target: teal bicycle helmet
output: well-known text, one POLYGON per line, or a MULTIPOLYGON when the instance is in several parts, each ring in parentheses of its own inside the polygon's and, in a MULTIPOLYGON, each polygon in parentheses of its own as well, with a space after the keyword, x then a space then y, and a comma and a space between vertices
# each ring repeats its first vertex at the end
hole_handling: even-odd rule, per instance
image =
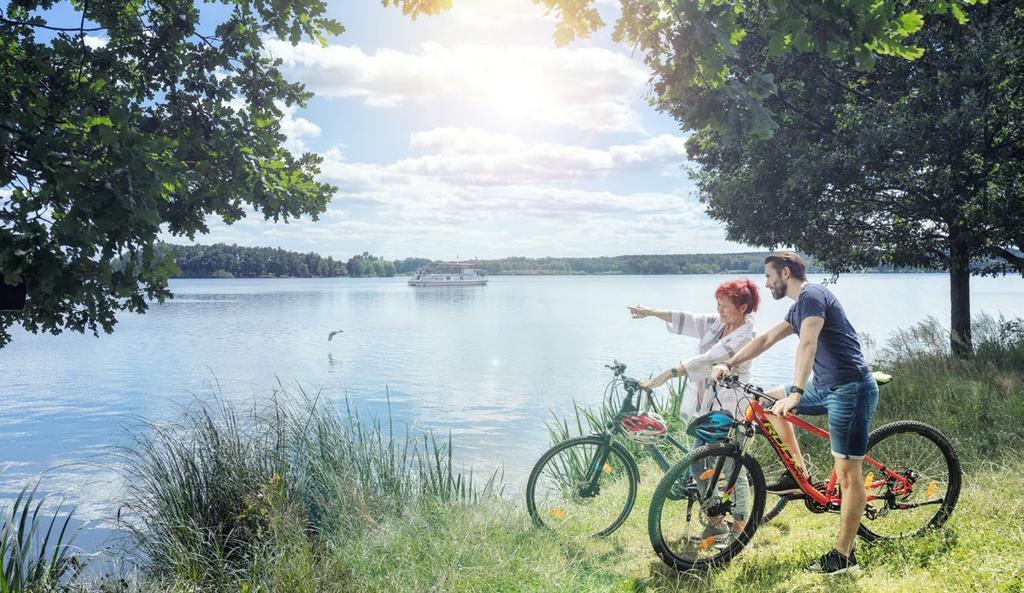
POLYGON ((713 443, 721 441, 727 438, 734 424, 734 418, 730 413, 724 410, 716 410, 702 415, 691 421, 686 430, 686 433, 706 443, 713 443))

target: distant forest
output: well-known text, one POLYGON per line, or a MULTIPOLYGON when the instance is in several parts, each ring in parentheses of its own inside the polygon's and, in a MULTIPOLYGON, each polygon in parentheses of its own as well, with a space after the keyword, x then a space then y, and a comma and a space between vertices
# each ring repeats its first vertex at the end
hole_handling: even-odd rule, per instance
POLYGON ((346 263, 313 253, 301 253, 266 247, 245 247, 224 244, 204 245, 175 245, 166 243, 159 246, 158 251, 169 255, 180 270, 179 278, 248 278, 271 277, 335 277, 347 275, 346 263))
MULTIPOLYGON (((391 261, 365 252, 342 261, 312 253, 301 253, 266 247, 246 247, 222 244, 208 245, 183 245, 161 244, 160 249, 170 255, 180 270, 179 277, 192 278, 323 277, 388 277, 413 273, 419 268, 434 262, 423 258, 409 258, 391 261)), ((567 258, 544 257, 540 258, 513 257, 489 260, 472 260, 473 264, 492 275, 567 275, 600 274, 629 275, 730 273, 759 274, 763 272, 763 263, 766 252, 723 254, 633 255, 607 257, 567 258)), ((825 272, 808 257, 808 271, 812 273, 825 272)), ((863 271, 876 272, 896 271, 886 266, 863 271)))

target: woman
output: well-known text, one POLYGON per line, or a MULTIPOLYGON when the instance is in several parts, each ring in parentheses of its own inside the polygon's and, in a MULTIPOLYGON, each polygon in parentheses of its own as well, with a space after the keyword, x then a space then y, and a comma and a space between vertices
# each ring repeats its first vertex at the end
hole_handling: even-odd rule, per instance
MULTIPOLYGON (((756 284, 748 279, 738 279, 723 283, 714 292, 718 308, 718 315, 698 315, 686 312, 657 310, 639 305, 627 307, 635 319, 653 316, 666 322, 668 331, 700 339, 697 355, 640 384, 644 387, 656 388, 672 378, 685 375, 689 377, 681 408, 683 415, 694 416, 720 409, 735 415, 742 394, 733 389, 720 389, 716 400, 711 388, 710 374, 712 366, 727 359, 756 336, 752 315, 759 306, 759 294, 756 284)), ((746 364, 734 369, 745 383, 750 381, 750 365, 746 364)))
MULTIPOLYGON (((759 304, 759 294, 756 284, 748 279, 738 279, 723 283, 715 291, 718 315, 697 315, 685 312, 655 310, 640 305, 628 307, 633 318, 656 317, 666 322, 668 331, 701 339, 697 355, 663 372, 649 381, 640 382, 642 387, 655 388, 674 377, 688 376, 687 386, 683 396, 680 412, 689 418, 716 410, 723 410, 735 416, 743 411, 737 410, 743 394, 733 389, 720 389, 715 396, 710 379, 711 370, 714 365, 726 360, 756 336, 752 316, 759 304)), ((737 511, 732 524, 732 532, 723 524, 709 524, 699 539, 713 536, 727 545, 728 539, 742 532, 746 524, 746 517, 737 511)), ((737 483, 736 495, 737 509, 746 508, 749 491, 745 479, 737 483)), ((742 381, 750 382, 750 363, 735 368, 742 381)), ((695 447, 704 443, 697 441, 695 447)))

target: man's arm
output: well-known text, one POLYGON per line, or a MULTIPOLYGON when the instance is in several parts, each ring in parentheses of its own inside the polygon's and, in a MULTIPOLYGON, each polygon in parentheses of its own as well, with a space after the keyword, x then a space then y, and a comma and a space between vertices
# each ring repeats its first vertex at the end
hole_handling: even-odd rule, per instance
MULTIPOLYGON (((800 342, 797 348, 793 386, 804 389, 812 369, 814 357, 817 349, 818 338, 824 323, 824 318, 816 316, 810 316, 803 319, 800 328, 800 342)), ((791 410, 799 404, 802 394, 794 391, 776 402, 772 409, 773 412, 781 416, 788 416, 791 410)))
POLYGON ((783 321, 774 326, 766 332, 756 337, 743 347, 724 364, 725 368, 721 365, 716 365, 712 373, 712 379, 717 380, 728 371, 758 356, 779 341, 791 335, 793 331, 788 322, 783 321))
POLYGON ((818 342, 818 338, 823 327, 824 321, 823 317, 812 316, 804 319, 801 324, 800 340, 796 353, 795 371, 793 385, 804 389, 811 372, 818 342))

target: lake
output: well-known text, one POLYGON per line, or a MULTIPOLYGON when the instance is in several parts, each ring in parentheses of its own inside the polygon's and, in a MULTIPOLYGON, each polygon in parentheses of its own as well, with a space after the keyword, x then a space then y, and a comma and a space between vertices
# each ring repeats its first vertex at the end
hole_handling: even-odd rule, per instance
MULTIPOLYGON (((510 493, 519 491, 534 461, 548 445, 544 421, 571 410, 572 402, 597 403, 611 374, 602 366, 616 358, 627 364, 630 376, 646 377, 694 354, 697 340, 669 334, 658 319, 631 320, 625 306, 635 304, 712 313, 714 288, 729 275, 672 276, 492 277, 488 287, 410 288, 405 278, 347 279, 174 280, 170 286, 177 297, 143 315, 124 315, 112 335, 35 335, 16 330, 11 344, 0 351, 0 498, 11 500, 24 484, 45 469, 44 490, 66 494, 78 507, 77 516, 97 528, 111 524, 121 484, 108 456, 113 446, 125 443, 124 429, 143 419, 174 418, 194 397, 205 398, 214 390, 235 401, 268 395, 279 381, 343 403, 346 397, 364 414, 383 415, 389 407, 396 423, 453 435, 457 463, 485 475, 502 465, 510 493), (328 342, 330 330, 344 330, 328 342)), ((869 335, 881 346, 893 328, 906 327, 930 315, 948 324, 949 282, 944 274, 844 274, 833 288, 858 331, 869 335)), ((1024 279, 1010 278, 972 278, 972 311, 1024 317, 1024 279)), ((754 363, 755 381, 766 384, 789 380, 796 339, 790 337, 754 363)), ((763 329, 781 320, 791 301, 773 301, 765 289, 757 324, 763 329)))

